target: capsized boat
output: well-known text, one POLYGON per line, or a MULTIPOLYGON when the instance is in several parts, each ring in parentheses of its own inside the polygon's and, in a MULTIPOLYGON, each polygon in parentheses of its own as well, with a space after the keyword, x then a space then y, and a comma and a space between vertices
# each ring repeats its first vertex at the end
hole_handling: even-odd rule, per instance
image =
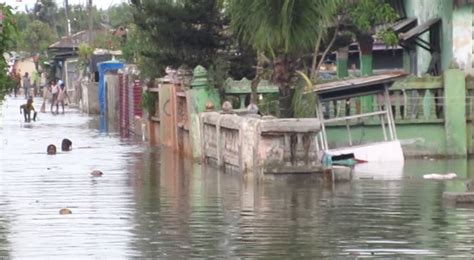
POLYGON ((399 79, 407 75, 403 73, 391 73, 385 74, 344 80, 316 85, 313 91, 316 96, 316 106, 317 116, 321 122, 322 130, 318 136, 321 150, 324 152, 323 161, 323 165, 332 164, 355 164, 363 162, 404 162, 403 152, 400 141, 397 138, 397 134, 392 110, 392 106, 389 93, 389 89, 395 80, 399 79), (330 118, 325 118, 323 103, 328 102, 342 100, 346 101, 353 98, 373 95, 381 97, 383 103, 377 107, 377 111, 372 111, 365 113, 354 114, 330 118), (383 134, 384 140, 376 142, 354 145, 351 132, 351 122, 360 119, 374 117, 379 118, 380 124, 380 128, 383 134), (349 146, 344 147, 329 147, 326 129, 327 125, 336 122, 342 122, 346 125, 349 146))

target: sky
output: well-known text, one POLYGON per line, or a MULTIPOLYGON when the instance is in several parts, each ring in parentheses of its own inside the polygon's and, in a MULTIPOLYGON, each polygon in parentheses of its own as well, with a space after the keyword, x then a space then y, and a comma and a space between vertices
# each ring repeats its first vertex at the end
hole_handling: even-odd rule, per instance
MULTIPOLYGON (((26 6, 30 9, 33 7, 37 0, 0 0, 0 3, 6 3, 11 6, 18 9, 16 10, 18 11, 25 11, 25 6, 26 6)), ((129 2, 126 0, 91 0, 93 1, 93 5, 99 8, 100 9, 106 9, 110 6, 115 4, 119 4, 123 2, 129 2)), ((87 0, 69 0, 69 5, 76 4, 80 4, 85 6, 87 2, 87 0)), ((58 6, 63 6, 64 4, 64 0, 55 0, 58 6)))

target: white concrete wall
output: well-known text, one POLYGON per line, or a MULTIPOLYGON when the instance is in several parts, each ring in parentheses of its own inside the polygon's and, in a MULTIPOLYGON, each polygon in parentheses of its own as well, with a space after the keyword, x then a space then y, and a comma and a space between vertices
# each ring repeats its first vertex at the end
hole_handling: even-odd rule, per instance
POLYGON ((453 16, 453 55, 454 61, 458 64, 460 69, 464 70, 466 73, 473 74, 473 45, 473 4, 468 4, 470 5, 465 5, 459 8, 454 9, 453 16))

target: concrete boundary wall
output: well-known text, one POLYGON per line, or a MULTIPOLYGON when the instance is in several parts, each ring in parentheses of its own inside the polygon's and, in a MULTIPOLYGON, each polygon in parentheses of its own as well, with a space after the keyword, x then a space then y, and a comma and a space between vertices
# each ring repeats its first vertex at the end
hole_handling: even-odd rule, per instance
POLYGON ((226 170, 232 170, 251 177, 260 177, 266 173, 313 173, 322 171, 316 136, 322 127, 318 119, 289 119, 259 118, 248 115, 241 116, 234 114, 222 114, 218 112, 206 112, 200 114, 201 150, 203 162, 213 162, 226 170))

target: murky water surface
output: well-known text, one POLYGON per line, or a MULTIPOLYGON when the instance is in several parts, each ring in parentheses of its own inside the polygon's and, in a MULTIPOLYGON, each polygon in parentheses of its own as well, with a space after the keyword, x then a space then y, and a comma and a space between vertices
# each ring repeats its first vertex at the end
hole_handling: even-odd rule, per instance
POLYGON ((149 148, 138 141, 122 140, 117 135, 105 135, 98 132, 98 123, 93 119, 69 109, 65 115, 40 114, 38 123, 22 124, 18 106, 25 100, 11 98, 3 105, 0 125, 0 257, 17 258, 33 257, 52 258, 178 258, 201 257, 290 258, 417 257, 427 258, 438 257, 472 258, 474 253, 474 207, 450 207, 442 204, 441 195, 443 191, 460 191, 464 189, 463 183, 471 173, 472 162, 422 160, 408 161, 403 165, 365 165, 359 168, 351 183, 333 185, 324 183, 317 178, 306 176, 269 178, 258 183, 244 181, 237 176, 218 172, 190 163, 167 152, 149 148), (46 145, 53 144, 60 147, 61 139, 67 137, 73 141, 73 150, 52 156, 46 155, 46 145), (461 178, 447 181, 428 181, 422 179, 422 174, 456 172, 461 178), (102 177, 93 177, 88 173, 97 168, 105 173, 102 177), (69 207, 74 214, 60 216, 59 209, 69 207))

